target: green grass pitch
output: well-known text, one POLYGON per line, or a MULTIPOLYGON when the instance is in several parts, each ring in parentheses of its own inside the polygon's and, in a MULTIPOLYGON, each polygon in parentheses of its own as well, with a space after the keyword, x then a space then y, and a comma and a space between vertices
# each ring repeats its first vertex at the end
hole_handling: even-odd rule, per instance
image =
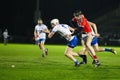
MULTIPOLYGON (((38 47, 37 45, 29 44, 9 44, 6 46, 2 44, 0 44, 0 80, 120 80, 120 47, 111 47, 116 49, 118 53, 117 55, 113 55, 112 53, 102 52, 97 53, 97 55, 101 63, 101 66, 97 67, 99 68, 95 68, 91 63, 92 63, 92 60, 88 54, 88 64, 84 65, 82 65, 79 67, 74 67, 74 63, 64 56, 64 51, 66 47, 65 45, 45 45, 45 47, 49 49, 49 55, 44 58, 41 57, 41 52, 38 47), (11 67, 11 65, 15 65, 15 67, 11 67)), ((78 46, 73 50, 77 52, 80 47, 81 49, 81 46, 78 46)), ((80 61, 81 61, 81 58, 76 58, 80 61)))

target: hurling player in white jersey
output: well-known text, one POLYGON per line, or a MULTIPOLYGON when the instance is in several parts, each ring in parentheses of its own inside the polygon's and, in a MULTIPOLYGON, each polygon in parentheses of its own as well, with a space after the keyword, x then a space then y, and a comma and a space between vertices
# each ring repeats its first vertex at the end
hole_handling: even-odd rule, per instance
POLYGON ((44 47, 44 46, 46 39, 46 33, 49 33, 50 32, 47 27, 48 26, 44 25, 42 19, 38 19, 38 24, 35 26, 34 33, 35 40, 37 41, 39 47, 42 51, 42 57, 44 57, 46 53, 47 56, 48 52, 48 49, 44 47))
MULTIPOLYGON (((110 52, 114 54, 118 54, 117 53, 114 49, 108 48, 99 48, 98 43, 98 37, 100 36, 99 33, 96 37, 95 33, 94 29, 93 31, 94 27, 98 27, 94 24, 95 23, 89 22, 89 26, 90 25, 92 30, 92 34, 94 37, 92 40, 91 45, 94 49, 96 52, 110 52)), ((87 37, 87 34, 83 33, 85 34, 82 34, 81 45, 82 43, 83 49, 79 51, 83 51, 83 55, 84 53, 86 56, 86 52, 90 52, 86 49, 85 44, 85 40, 86 42, 85 38, 87 37)), ((81 64, 86 64, 86 62, 82 61, 81 64)), ((92 58, 93 58, 92 54, 89 53, 92 58)), ((93 63, 94 65, 94 60, 93 63)))
POLYGON ((9 38, 8 31, 6 28, 5 31, 3 33, 4 41, 4 45, 7 45, 8 41, 8 36, 9 38))
POLYGON ((74 56, 79 56, 77 53, 73 52, 73 48, 77 46, 78 42, 78 40, 76 36, 72 36, 71 34, 73 34, 70 32, 75 30, 66 24, 59 24, 59 20, 57 19, 52 19, 51 21, 51 25, 53 28, 51 32, 49 33, 48 38, 51 38, 55 33, 56 32, 57 32, 62 36, 68 41, 67 47, 65 51, 65 56, 74 62, 75 66, 79 66, 80 65, 77 59, 74 58, 74 56))

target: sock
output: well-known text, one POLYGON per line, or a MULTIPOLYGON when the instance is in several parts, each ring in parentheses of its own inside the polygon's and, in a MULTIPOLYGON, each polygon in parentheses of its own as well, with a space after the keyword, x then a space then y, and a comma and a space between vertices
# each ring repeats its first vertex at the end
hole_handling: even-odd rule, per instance
POLYGON ((96 55, 93 56, 94 60, 98 60, 96 55))
POLYGON ((111 49, 105 48, 105 51, 110 52, 111 52, 111 49))
POLYGON ((83 60, 82 61, 86 63, 87 63, 87 56, 85 55, 79 55, 83 60))
POLYGON ((75 64, 79 64, 78 63, 77 59, 76 61, 74 61, 75 64))

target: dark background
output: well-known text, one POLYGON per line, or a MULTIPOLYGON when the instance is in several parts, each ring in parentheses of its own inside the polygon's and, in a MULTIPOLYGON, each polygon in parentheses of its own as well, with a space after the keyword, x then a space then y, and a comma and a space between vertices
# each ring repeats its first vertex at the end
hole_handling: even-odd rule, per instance
MULTIPOLYGON (((118 8, 119 4, 120 4, 120 0, 40 0, 40 4, 39 8, 41 12, 42 20, 43 18, 44 24, 46 24, 50 29, 50 20, 54 18, 58 18, 59 19, 61 23, 65 23, 69 24, 69 20, 73 17, 72 14, 74 10, 78 10, 78 9, 82 11, 85 15, 89 21, 95 22, 95 20, 97 25, 98 24, 101 23, 96 21, 96 20, 100 17, 117 8, 118 8)), ((10 33, 8 34, 12 36, 11 42, 15 42, 22 43, 20 42, 28 43, 32 43, 33 38, 33 34, 34 26, 36 25, 34 20, 34 16, 36 8, 36 0, 1 0, 0 3, 0 25, 1 33, 3 32, 6 27, 10 33)))

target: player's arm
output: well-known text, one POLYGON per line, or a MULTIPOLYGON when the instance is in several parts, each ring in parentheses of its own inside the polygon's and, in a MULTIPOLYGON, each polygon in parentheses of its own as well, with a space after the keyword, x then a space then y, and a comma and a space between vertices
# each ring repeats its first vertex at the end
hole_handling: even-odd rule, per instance
POLYGON ((45 33, 49 33, 51 32, 47 29, 44 29, 43 32, 45 33))
POLYGON ((70 23, 74 29, 74 33, 71 35, 77 35, 82 32, 83 28, 83 27, 80 26, 76 23, 78 22, 76 22, 72 20, 71 19, 70 23))
POLYGON ((54 27, 51 31, 48 36, 48 38, 52 38, 54 34, 58 31, 58 28, 56 27, 54 27))
POLYGON ((34 37, 37 38, 38 37, 37 32, 38 31, 34 30, 34 37))
POLYGON ((100 35, 98 32, 96 24, 92 22, 88 21, 89 25, 93 28, 94 31, 96 36, 99 37, 100 35))
POLYGON ((73 32, 75 31, 75 29, 69 26, 69 30, 73 32))
POLYGON ((50 32, 45 24, 43 31, 42 29, 42 32, 46 33, 50 33, 50 32))
POLYGON ((52 38, 54 34, 54 32, 50 32, 48 36, 48 38, 52 38))
POLYGON ((75 28, 74 33, 71 35, 77 35, 78 36, 82 33, 83 27, 77 27, 79 28, 75 28))
POLYGON ((76 28, 78 28, 79 27, 77 23, 78 22, 76 22, 72 20, 70 20, 70 23, 71 27, 76 28))

